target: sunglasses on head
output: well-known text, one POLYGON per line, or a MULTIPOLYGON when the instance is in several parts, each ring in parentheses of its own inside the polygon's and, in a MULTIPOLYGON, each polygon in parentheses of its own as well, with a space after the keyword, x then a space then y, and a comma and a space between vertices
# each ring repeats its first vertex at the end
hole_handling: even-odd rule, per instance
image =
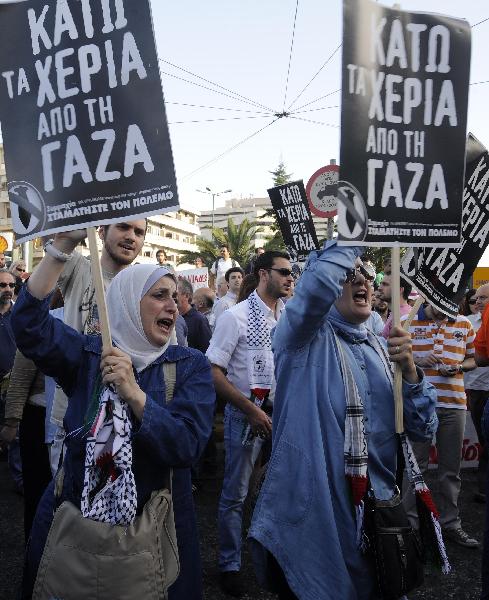
POLYGON ((12 289, 15 288, 16 283, 12 283, 0 282, 0 288, 4 288, 9 287, 12 289))
POLYGON ((356 267, 351 269, 346 272, 346 278, 345 283, 349 284, 354 283, 356 279, 359 274, 363 276, 365 280, 372 283, 375 279, 376 276, 372 269, 364 265, 360 265, 356 267))

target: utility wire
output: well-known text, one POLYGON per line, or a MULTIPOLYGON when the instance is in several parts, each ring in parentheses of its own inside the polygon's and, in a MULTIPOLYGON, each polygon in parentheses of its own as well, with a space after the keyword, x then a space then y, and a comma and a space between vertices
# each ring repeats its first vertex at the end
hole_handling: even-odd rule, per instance
MULTIPOLYGON (((201 88, 206 89, 220 95, 242 102, 249 104, 253 106, 257 106, 253 102, 244 99, 238 98, 212 88, 197 83, 167 72, 161 71, 161 75, 162 74, 190 84, 201 88)), ((270 112, 274 112, 272 109, 270 112)))
POLYGON ((328 109, 339 108, 339 105, 331 105, 333 106, 328 106, 319 108, 303 110, 299 110, 293 111, 289 114, 292 115, 301 114, 305 113, 314 112, 320 111, 328 109))
POLYGON ((476 85, 489 83, 489 80, 485 80, 487 81, 482 81, 470 83, 469 85, 476 85))
POLYGON ((182 179, 184 180, 189 178, 193 175, 199 171, 212 164, 224 156, 243 144, 263 131, 272 125, 279 120, 279 116, 269 123, 237 143, 209 161, 199 167, 186 175, 182 179))
POLYGON ((292 56, 294 43, 296 24, 299 0, 297 0, 296 5, 294 18, 292 35, 290 51, 289 55, 289 59, 287 75, 286 82, 284 97, 283 108, 283 112, 285 112, 289 80, 291 65, 292 56))
POLYGON ((315 124, 317 124, 329 127, 335 128, 339 128, 339 125, 331 124, 317 121, 308 119, 302 117, 298 117, 294 116, 291 114, 289 118, 303 121, 315 124))
POLYGON ((307 103, 297 108, 295 112, 310 105, 311 104, 318 102, 318 101, 341 91, 341 89, 338 89, 318 98, 307 103))
POLYGON ((211 122, 222 121, 239 120, 252 119, 263 118, 267 118, 273 116, 272 114, 268 114, 264 115, 261 115, 242 117, 218 118, 212 119, 193 120, 181 121, 174 121, 167 123, 170 125, 177 124, 200 123, 211 122))
POLYGON ((261 104, 245 96, 231 90, 214 82, 194 73, 184 68, 174 64, 169 61, 160 58, 159 60, 175 68, 182 70, 182 71, 216 87, 228 92, 248 102, 257 106, 268 110, 271 112, 275 112, 274 110, 267 106, 261 104))
POLYGON ((486 18, 478 22, 471 26, 471 28, 473 28, 489 20, 489 17, 486 18))
POLYGON ((317 72, 296 97, 290 105, 289 104, 288 111, 291 108, 304 92, 319 74, 322 70, 331 60, 338 50, 341 48, 342 44, 340 43, 338 47, 334 50, 317 72))
POLYGON ((200 108, 213 109, 227 111, 240 112, 258 114, 264 114, 269 115, 270 113, 269 111, 265 112, 265 111, 250 110, 234 108, 226 107, 221 107, 205 105, 198 105, 186 103, 174 102, 166 101, 165 99, 165 104, 176 105, 190 107, 200 108))

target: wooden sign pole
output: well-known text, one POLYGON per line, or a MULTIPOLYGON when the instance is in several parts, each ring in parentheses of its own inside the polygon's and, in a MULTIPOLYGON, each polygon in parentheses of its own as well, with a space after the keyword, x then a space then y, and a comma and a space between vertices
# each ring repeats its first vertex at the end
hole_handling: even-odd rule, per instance
POLYGON ((104 350, 110 349, 112 345, 109 320, 106 301, 101 267, 97 243, 97 236, 95 227, 89 227, 87 231, 91 261, 91 266, 92 278, 95 288, 95 295, 97 306, 104 350))
MULTIPOLYGON (((392 326, 400 326, 400 251, 398 246, 391 249, 391 300, 392 322, 392 326)), ((394 373, 394 391, 395 417, 396 433, 402 433, 404 428, 403 423, 403 409, 402 386, 402 374, 400 365, 396 362, 394 373)))

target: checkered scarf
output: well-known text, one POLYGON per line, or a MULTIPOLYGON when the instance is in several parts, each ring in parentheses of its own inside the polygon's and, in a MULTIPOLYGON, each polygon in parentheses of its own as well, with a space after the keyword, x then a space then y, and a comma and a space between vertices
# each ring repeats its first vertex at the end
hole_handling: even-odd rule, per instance
MULTIPOLYGON (((350 485, 356 518, 356 538, 358 547, 362 547, 363 540, 364 499, 368 486, 368 449, 364 423, 364 407, 352 372, 346 360, 345 354, 335 329, 331 325, 336 345, 344 384, 346 405, 344 453, 345 467, 345 475, 350 485)), ((372 334, 368 333, 367 337, 368 341, 378 354, 383 363, 386 374, 392 384, 392 375, 391 364, 383 347, 372 334)))
MULTIPOLYGON (((247 341, 247 361, 248 377, 251 394, 250 400, 258 407, 262 407, 268 396, 272 386, 274 374, 273 354, 271 344, 271 330, 258 300, 256 289, 248 298, 247 341)), ((246 423, 242 435, 242 444, 247 447, 253 443, 254 437, 250 424, 246 423)))
POLYGON ((129 525, 136 517, 137 499, 136 485, 132 468, 131 422, 129 418, 127 406, 111 388, 104 388, 101 395, 98 411, 91 426, 86 446, 84 486, 81 501, 82 516, 98 521, 114 524, 129 525))

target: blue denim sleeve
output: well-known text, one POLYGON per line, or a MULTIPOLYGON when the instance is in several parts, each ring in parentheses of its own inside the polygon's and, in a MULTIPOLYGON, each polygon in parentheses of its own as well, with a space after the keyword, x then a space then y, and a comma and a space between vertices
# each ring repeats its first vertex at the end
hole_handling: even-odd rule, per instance
POLYGON ((83 349, 83 336, 57 318, 49 315, 49 304, 51 295, 41 300, 31 295, 26 286, 24 286, 13 308, 11 322, 18 349, 28 358, 30 358, 43 373, 56 379, 59 384, 67 394, 76 380, 78 368, 82 361, 83 349))
POLYGON ((432 384, 427 381, 421 369, 417 367, 418 376, 420 381, 415 384, 410 384, 403 380, 404 422, 404 428, 409 438, 415 441, 425 441, 431 439, 436 432, 438 424, 438 420, 436 412, 436 403, 437 397, 436 390, 432 384))
POLYGON ((177 380, 173 400, 167 405, 158 401, 147 394, 143 417, 139 427, 133 434, 133 440, 145 445, 154 457, 155 461, 160 463, 162 467, 189 467, 196 463, 204 449, 211 434, 214 416, 215 394, 209 361, 200 353, 196 353, 191 358, 177 362, 177 380))
POLYGON ((355 259, 363 254, 364 247, 339 246, 334 242, 328 242, 323 250, 311 253, 295 290, 293 298, 287 302, 286 308, 279 321, 275 330, 273 341, 274 348, 297 348, 303 346, 312 340, 325 317, 336 300, 341 294, 346 271, 354 266, 355 259))

